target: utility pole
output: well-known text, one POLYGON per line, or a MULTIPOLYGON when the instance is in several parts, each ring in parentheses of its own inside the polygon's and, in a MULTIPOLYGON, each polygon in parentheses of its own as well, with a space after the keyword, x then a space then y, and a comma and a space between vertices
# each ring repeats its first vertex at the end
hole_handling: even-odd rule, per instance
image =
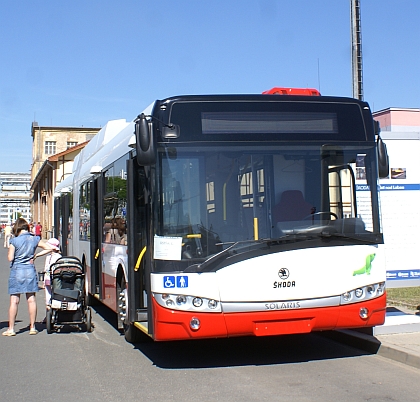
POLYGON ((362 55, 361 23, 360 4, 360 0, 351 0, 351 29, 352 51, 352 73, 353 93, 353 97, 360 100, 363 100, 363 78, 362 55))

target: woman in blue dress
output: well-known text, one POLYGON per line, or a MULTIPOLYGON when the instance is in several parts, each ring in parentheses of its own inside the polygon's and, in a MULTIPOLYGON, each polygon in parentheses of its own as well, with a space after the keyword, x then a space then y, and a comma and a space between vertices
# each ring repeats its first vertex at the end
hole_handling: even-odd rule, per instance
POLYGON ((1 335, 8 336, 15 336, 14 326, 21 294, 25 293, 28 305, 30 323, 29 330, 29 335, 36 335, 38 332, 35 327, 35 323, 37 311, 36 300, 35 295, 38 290, 38 280, 33 258, 38 246, 46 250, 53 249, 48 243, 41 241, 40 236, 35 235, 29 231, 29 224, 24 218, 18 218, 13 228, 13 237, 10 241, 8 252, 8 259, 11 263, 11 267, 8 285, 8 291, 10 295, 9 320, 9 328, 1 335))

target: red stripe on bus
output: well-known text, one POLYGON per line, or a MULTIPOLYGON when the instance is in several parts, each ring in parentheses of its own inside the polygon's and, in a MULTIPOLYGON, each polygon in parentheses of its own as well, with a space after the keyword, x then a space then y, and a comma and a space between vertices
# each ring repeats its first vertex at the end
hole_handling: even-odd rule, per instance
POLYGON ((378 298, 361 303, 332 307, 296 310, 281 310, 262 312, 224 313, 196 313, 167 309, 159 305, 153 298, 154 321, 154 339, 158 341, 239 336, 256 336, 279 335, 301 333, 307 333, 315 331, 362 327, 371 327, 384 324, 386 309, 386 296, 384 295, 378 298), (190 321, 196 317, 200 322, 200 327, 197 331, 190 328, 190 321), (369 319, 362 319, 359 314, 361 308, 367 308, 369 312, 369 319))

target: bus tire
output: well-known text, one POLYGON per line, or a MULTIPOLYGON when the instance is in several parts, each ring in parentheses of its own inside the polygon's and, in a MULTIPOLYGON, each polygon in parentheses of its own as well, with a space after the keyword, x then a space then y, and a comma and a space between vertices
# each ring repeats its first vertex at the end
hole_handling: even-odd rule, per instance
POLYGON ((131 343, 135 343, 142 342, 145 336, 141 331, 136 328, 133 324, 128 321, 128 295, 126 281, 124 275, 121 275, 120 279, 117 282, 116 293, 117 291, 117 327, 120 331, 124 333, 125 338, 127 342, 131 343))
POLYGON ((127 342, 132 343, 137 343, 144 342, 146 336, 138 329, 132 324, 130 323, 131 324, 124 325, 124 335, 127 342))

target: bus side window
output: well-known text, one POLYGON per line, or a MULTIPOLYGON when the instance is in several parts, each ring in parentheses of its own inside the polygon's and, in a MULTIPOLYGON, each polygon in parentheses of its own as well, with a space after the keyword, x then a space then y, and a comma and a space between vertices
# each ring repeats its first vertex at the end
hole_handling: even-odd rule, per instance
POLYGON ((182 226, 183 220, 183 201, 182 196, 181 185, 179 181, 172 178, 170 180, 169 186, 165 187, 165 190, 163 204, 164 220, 166 228, 165 234, 173 234, 178 232, 182 226))

